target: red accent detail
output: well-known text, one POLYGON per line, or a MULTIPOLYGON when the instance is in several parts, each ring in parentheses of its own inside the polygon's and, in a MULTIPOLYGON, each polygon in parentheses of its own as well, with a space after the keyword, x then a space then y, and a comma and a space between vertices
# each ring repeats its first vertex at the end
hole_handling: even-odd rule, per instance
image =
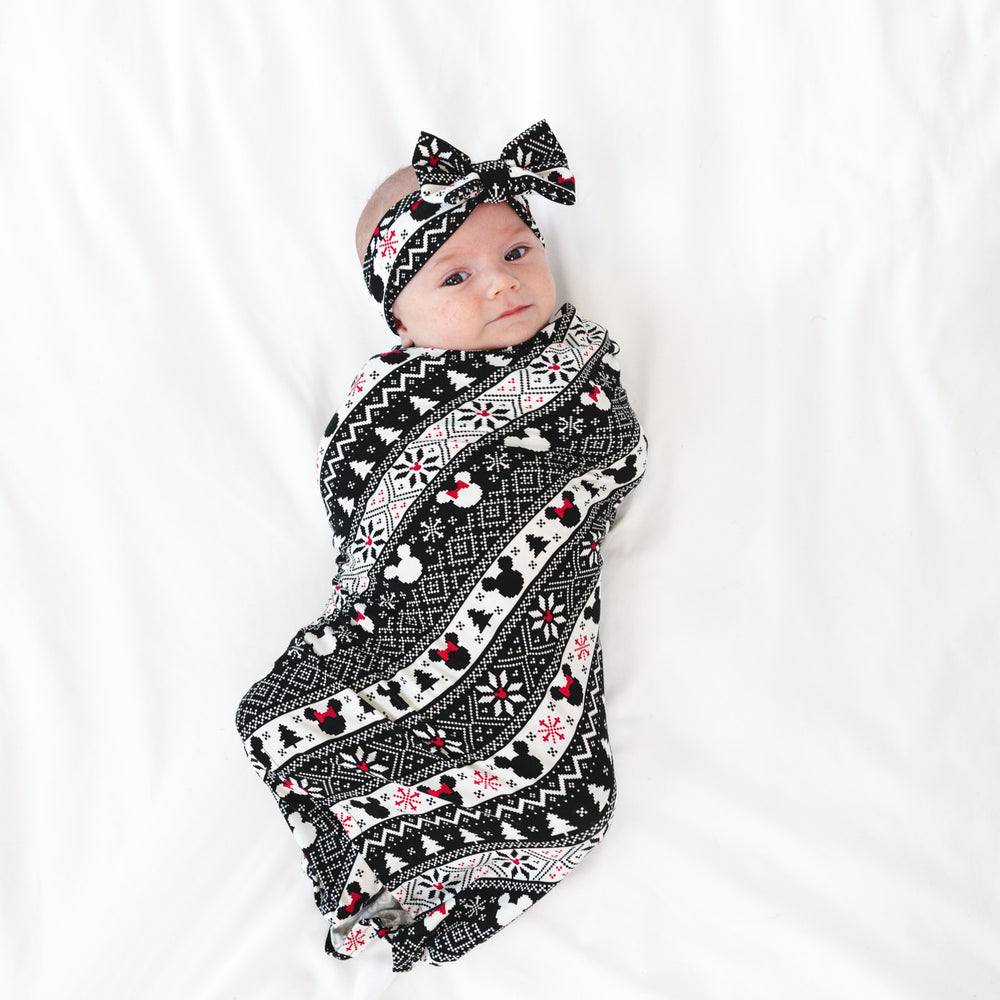
POLYGON ((571 686, 573 679, 569 673, 564 671, 564 675, 566 680, 566 684, 558 689, 563 696, 569 698, 571 686))
POLYGON ((423 198, 419 198, 411 204, 411 211, 415 211, 418 205, 422 202, 423 198))
POLYGON ((596 383, 588 394, 592 400, 596 401, 597 396, 601 391, 600 387, 596 383))
POLYGON ((575 176, 571 176, 568 178, 558 178, 556 183, 563 184, 575 184, 575 176))
POLYGON ((395 805, 405 809, 416 811, 417 807, 415 804, 419 796, 415 790, 398 787, 394 801, 395 805))
POLYGON ((393 228, 388 235, 382 238, 381 245, 381 255, 383 258, 388 255, 395 255, 398 250, 397 234, 393 228))
POLYGON ((436 737, 430 742, 434 745, 440 748, 444 746, 444 740, 440 737, 436 737))
POLYGON ((410 468, 411 471, 420 471, 422 467, 419 462, 415 462, 410 468))
POLYGON ((445 648, 441 650, 435 650, 446 663, 451 652, 458 651, 459 647, 449 640, 448 640, 445 648))
POLYGON ((547 610, 544 615, 543 618, 544 621, 549 622, 553 621, 553 616, 551 611, 547 610))
POLYGON ((373 543, 372 537, 369 535, 366 540, 366 545, 370 547, 373 543))
POLYGON ((358 611, 354 620, 356 623, 365 620, 365 615, 360 611, 358 611))
POLYGON ((429 912, 434 913, 440 912, 443 916, 447 914, 444 902, 437 907, 429 912))
POLYGON ((452 490, 446 491, 447 495, 453 499, 457 499, 458 494, 461 490, 469 487, 469 484, 460 480, 456 479, 456 487, 452 490))
POLYGON ((433 887, 437 889, 438 890, 443 890, 444 888, 443 884, 441 883, 435 883, 433 887))
POLYGON ((367 764, 363 762, 359 762, 357 765, 358 768, 365 772, 367 772, 369 769, 367 764))
POLYGON ((329 707, 322 712, 315 712, 316 719, 318 722, 322 722, 330 718, 337 718, 339 714, 331 707, 329 707))
POLYGON ((495 697, 497 697, 504 700, 507 696, 507 694, 503 688, 498 688, 495 693, 495 697))
POLYGON ((436 166, 439 161, 439 157, 432 154, 429 157, 429 164, 432 166, 436 166))
POLYGON ((548 366, 549 371, 550 370, 561 370, 561 367, 557 364, 553 363, 548 366))
POLYGON ((351 903, 343 908, 349 913, 354 913, 354 908, 358 901, 362 899, 363 895, 351 891, 351 903))
POLYGON ((379 226, 376 226, 373 232, 373 236, 375 236, 379 235, 380 230, 379 226))
POLYGON ((564 499, 562 503, 559 507, 554 508, 554 511, 561 519, 567 511, 575 507, 569 499, 564 499))
POLYGON ((551 739, 555 742, 555 739, 566 740, 562 720, 558 717, 550 717, 539 720, 539 732, 542 734, 543 742, 547 742, 551 739))
POLYGON ((429 794, 435 797, 440 797, 441 795, 450 793, 453 789, 448 788, 443 781, 437 789, 426 789, 427 794, 429 794))
POLYGON ((488 417, 490 415, 489 414, 488 410, 483 410, 479 411, 479 415, 484 417, 488 417))

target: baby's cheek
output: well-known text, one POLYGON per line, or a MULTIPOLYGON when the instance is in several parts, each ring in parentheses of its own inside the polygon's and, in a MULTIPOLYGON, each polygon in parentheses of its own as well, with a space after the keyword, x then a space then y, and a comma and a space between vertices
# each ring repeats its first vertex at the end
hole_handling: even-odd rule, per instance
POLYGON ((539 287, 550 317, 556 305, 556 291, 555 280, 550 269, 546 265, 544 269, 544 273, 539 276, 539 287))
POLYGON ((446 305, 439 307, 435 310, 435 321, 440 324, 450 327, 456 327, 461 325, 466 318, 466 310, 458 303, 450 303, 446 305))

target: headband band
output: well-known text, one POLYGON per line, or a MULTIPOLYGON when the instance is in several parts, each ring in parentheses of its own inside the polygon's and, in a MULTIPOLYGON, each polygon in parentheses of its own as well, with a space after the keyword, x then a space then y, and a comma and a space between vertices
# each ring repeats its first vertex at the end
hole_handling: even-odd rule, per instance
POLYGON ((423 131, 414 149, 412 164, 422 187, 394 203, 381 218, 370 239, 363 263, 363 275, 370 294, 382 305, 386 322, 395 333, 392 305, 404 286, 480 204, 507 203, 541 241, 541 236, 528 205, 527 192, 536 192, 555 202, 568 205, 575 203, 575 185, 562 148, 544 119, 529 127, 504 147, 498 159, 473 163, 466 154, 440 138, 423 131))

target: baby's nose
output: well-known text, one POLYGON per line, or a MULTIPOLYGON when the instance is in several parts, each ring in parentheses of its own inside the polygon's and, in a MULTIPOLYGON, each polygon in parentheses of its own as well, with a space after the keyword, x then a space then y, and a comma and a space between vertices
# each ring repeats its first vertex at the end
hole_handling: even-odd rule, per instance
POLYGON ((490 293, 495 295, 508 290, 513 290, 519 287, 519 282, 513 269, 501 266, 497 266, 490 276, 490 284, 489 282, 490 293))

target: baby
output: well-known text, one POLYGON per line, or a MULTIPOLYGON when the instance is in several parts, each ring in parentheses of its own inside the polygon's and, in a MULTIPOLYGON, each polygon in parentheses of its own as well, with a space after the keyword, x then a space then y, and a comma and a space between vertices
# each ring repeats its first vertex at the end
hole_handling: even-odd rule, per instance
POLYGON ((352 958, 380 940, 390 947, 395 971, 454 960, 516 918, 568 874, 604 835, 614 806, 615 786, 605 720, 599 623, 600 546, 620 502, 642 477, 646 441, 621 385, 613 340, 568 303, 556 310, 555 283, 526 196, 530 191, 567 205, 575 201, 574 184, 559 143, 543 120, 510 141, 497 160, 477 163, 437 136, 420 135, 411 167, 395 172, 373 195, 358 224, 358 249, 366 284, 401 346, 369 359, 327 429, 320 452, 319 476, 337 550, 334 590, 323 615, 299 632, 274 667, 242 699, 236 720, 249 757, 274 795, 303 853, 318 905, 331 924, 325 948, 339 958, 352 958))

